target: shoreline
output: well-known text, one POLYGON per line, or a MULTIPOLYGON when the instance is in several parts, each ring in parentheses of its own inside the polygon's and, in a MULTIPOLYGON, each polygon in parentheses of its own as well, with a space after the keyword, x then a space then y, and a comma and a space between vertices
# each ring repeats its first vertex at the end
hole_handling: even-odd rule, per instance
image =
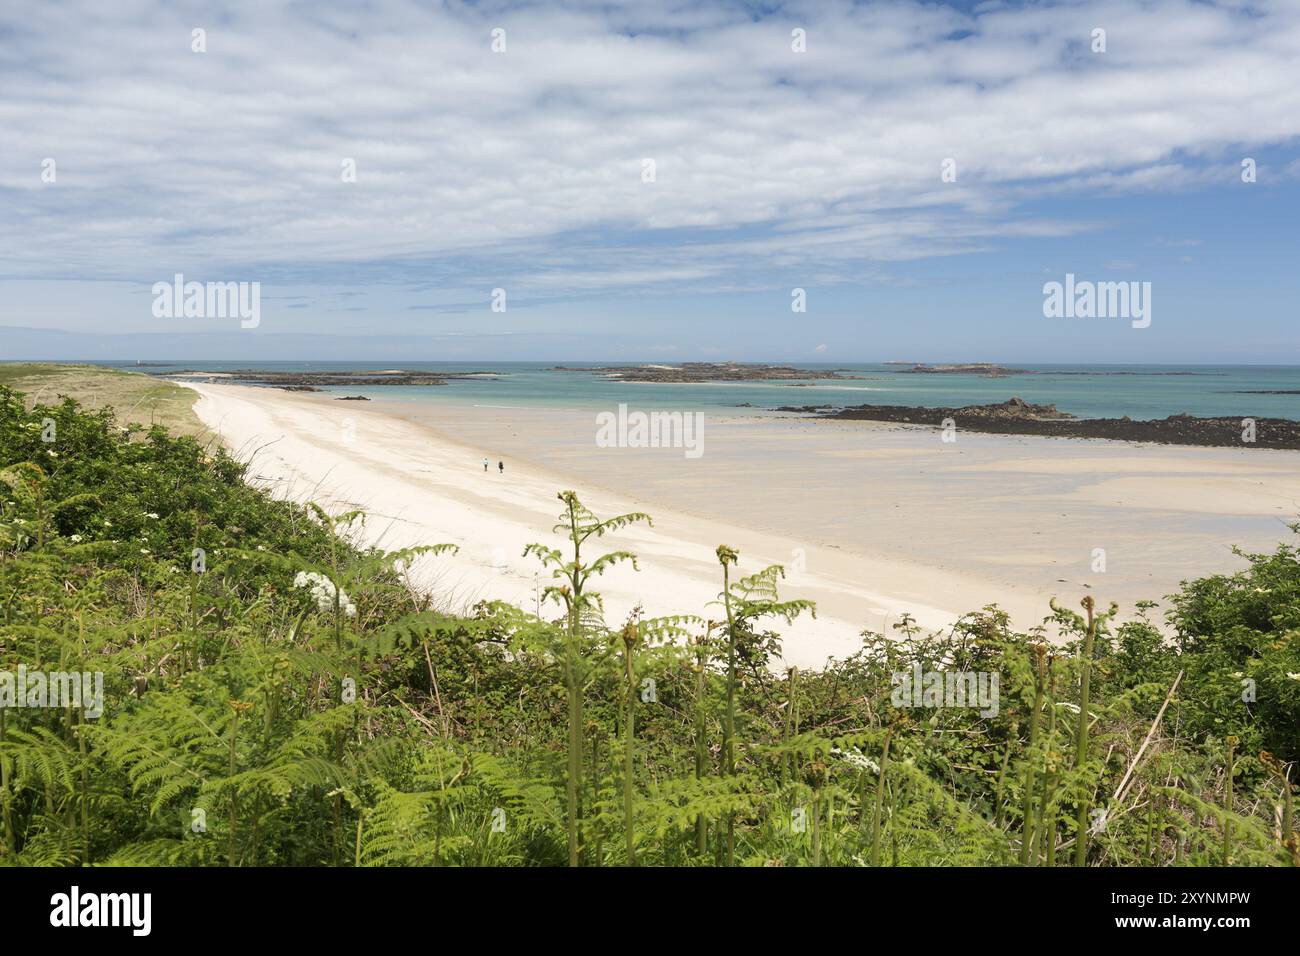
POLYGON ((242 458, 256 449, 250 480, 288 497, 314 499, 331 511, 368 509, 367 542, 391 549, 447 541, 461 546, 461 554, 417 568, 417 582, 461 609, 489 596, 535 609, 534 565, 519 554, 533 540, 555 546, 556 493, 571 488, 600 516, 647 511, 655 524, 612 536, 605 549, 637 552, 642 572, 620 569, 600 580, 609 623, 617 624, 640 603, 647 615, 710 614, 721 583, 713 550, 723 542, 740 550, 742 575, 779 563, 788 569, 781 595, 818 601, 818 618, 783 627, 786 663, 808 668, 857 651, 863 629, 886 632, 907 612, 925 629, 944 629, 961 615, 997 603, 1023 631, 1049 617, 1049 597, 1073 607, 1085 594, 1119 602, 1126 620, 1140 600, 1161 601, 1184 580, 1242 567, 1231 547, 1271 551, 1300 511, 1300 480, 1293 451, 1157 446, 1098 440, 965 433, 953 444, 941 444, 932 428, 896 423, 748 414, 708 420, 707 455, 689 462, 680 450, 596 449, 589 410, 526 406, 471 405, 379 398, 362 403, 250 385, 186 383, 200 395, 194 412, 242 458), (492 474, 483 475, 483 457, 491 458, 492 474))
POLYGON ((552 531, 560 506, 555 494, 570 487, 601 517, 632 511, 649 511, 653 527, 635 526, 606 539, 601 549, 635 551, 641 571, 618 567, 599 580, 609 624, 617 625, 639 604, 647 616, 678 614, 710 615, 722 583, 714 551, 723 542, 741 551, 740 574, 749 574, 773 563, 787 566, 782 596, 817 601, 818 615, 781 628, 784 664, 813 668, 858 651, 864 629, 884 630, 908 613, 924 628, 946 628, 959 616, 997 600, 1023 628, 1037 624, 1050 613, 1044 595, 997 587, 992 582, 952 570, 881 556, 872 556, 675 510, 511 456, 504 476, 494 466, 504 452, 459 441, 380 403, 340 403, 328 397, 248 386, 185 383, 199 394, 194 411, 240 460, 250 460, 249 481, 282 497, 315 501, 333 513, 360 508, 370 513, 362 535, 366 543, 390 549, 446 542, 461 546, 459 555, 416 562, 411 571, 414 585, 430 589, 453 609, 463 609, 484 598, 501 599, 535 610, 537 587, 550 581, 534 562, 520 557, 527 542, 561 543, 552 531), (484 476, 480 460, 492 457, 492 471, 484 476))

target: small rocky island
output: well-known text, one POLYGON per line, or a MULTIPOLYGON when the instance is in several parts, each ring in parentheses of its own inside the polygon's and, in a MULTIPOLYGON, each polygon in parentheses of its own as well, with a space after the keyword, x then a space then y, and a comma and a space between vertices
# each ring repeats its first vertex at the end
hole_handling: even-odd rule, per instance
POLYGON ((1245 441, 1242 436, 1249 433, 1245 417, 1197 417, 1182 413, 1157 420, 1134 420, 1128 417, 1081 419, 1052 405, 1037 405, 1015 397, 1006 402, 953 408, 885 405, 862 405, 839 408, 827 405, 778 407, 776 411, 805 413, 817 418, 840 420, 861 420, 941 427, 945 419, 952 419, 959 429, 985 433, 1029 435, 1069 438, 1087 438, 1167 444, 1249 448, 1300 449, 1300 422, 1286 419, 1252 417, 1254 442, 1245 441))
POLYGON ((977 375, 987 378, 1000 378, 1017 375, 1088 376, 1187 376, 1220 375, 1224 373, 1186 370, 1118 369, 1039 369, 1006 367, 998 364, 981 362, 967 363, 931 364, 920 362, 888 361, 882 364, 889 366, 912 366, 893 370, 898 374, 932 374, 977 375))
MULTIPOLYGON (((978 375, 989 378, 999 378, 1012 375, 1035 374, 1029 369, 1009 368, 992 363, 968 363, 931 365, 924 363, 915 363, 913 367, 899 370, 901 374, 955 374, 978 375)), ((903 364, 901 363, 885 363, 889 364, 903 364)))
POLYGON ((720 363, 687 362, 676 365, 654 364, 578 368, 555 365, 550 371, 559 372, 580 372, 623 381, 678 384, 687 383, 845 379, 855 379, 859 377, 844 374, 845 370, 803 369, 785 365, 753 364, 728 362, 720 363))
POLYGON ((329 387, 442 386, 454 380, 495 378, 499 373, 487 371, 461 372, 427 372, 397 369, 353 372, 337 371, 303 372, 284 372, 249 369, 232 369, 223 371, 185 370, 166 374, 166 378, 196 381, 228 382, 272 387, 288 391, 317 392, 329 387))

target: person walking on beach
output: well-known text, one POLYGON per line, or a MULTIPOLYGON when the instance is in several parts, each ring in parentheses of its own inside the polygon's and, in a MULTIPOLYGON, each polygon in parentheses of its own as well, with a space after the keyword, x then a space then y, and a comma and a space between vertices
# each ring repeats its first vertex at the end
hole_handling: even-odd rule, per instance
POLYGON ((489 459, 485 457, 483 460, 483 466, 485 473, 489 470, 489 459))
POLYGON ((504 471, 504 463, 500 460, 498 463, 499 472, 503 475, 504 471))

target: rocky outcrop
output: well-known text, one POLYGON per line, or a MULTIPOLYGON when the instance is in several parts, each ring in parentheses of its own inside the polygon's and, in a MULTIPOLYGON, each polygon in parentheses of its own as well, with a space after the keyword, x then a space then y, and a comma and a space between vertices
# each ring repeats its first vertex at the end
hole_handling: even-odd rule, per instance
POLYGON ((1007 402, 954 408, 909 406, 865 405, 835 408, 824 406, 783 406, 777 411, 800 412, 816 418, 875 421, 941 427, 945 419, 952 419, 958 428, 984 433, 1034 435, 1068 438, 1089 438, 1169 444, 1249 448, 1300 449, 1300 422, 1288 419, 1235 417, 1199 417, 1183 414, 1156 420, 1134 420, 1128 417, 1080 419, 1051 405, 1035 405, 1014 397, 1007 402))
POLYGON ((783 365, 687 362, 676 365, 654 364, 589 368, 578 368, 562 366, 553 367, 550 371, 563 372, 583 372, 626 381, 658 383, 695 383, 744 381, 826 379, 853 379, 858 377, 842 374, 844 370, 804 369, 783 365))
POLYGON ((479 379, 497 373, 485 372, 423 372, 397 369, 393 370, 353 372, 283 372, 248 369, 233 369, 216 372, 188 370, 168 374, 163 377, 191 380, 223 381, 272 387, 290 391, 317 391, 330 387, 421 386, 443 386, 454 380, 470 378, 479 379))
POLYGON ((1012 375, 1029 374, 1034 374, 1031 370, 1005 367, 991 363, 971 363, 930 365, 923 363, 919 363, 908 369, 901 369, 899 373, 908 374, 974 374, 986 377, 1004 377, 1012 375))

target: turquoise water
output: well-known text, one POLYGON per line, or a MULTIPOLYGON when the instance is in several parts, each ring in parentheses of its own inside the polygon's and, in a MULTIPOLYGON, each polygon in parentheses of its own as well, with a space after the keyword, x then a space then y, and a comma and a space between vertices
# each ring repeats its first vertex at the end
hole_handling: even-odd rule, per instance
MULTIPOLYGON (((184 369, 219 371, 252 368, 269 371, 368 371, 401 368, 415 371, 498 372, 494 379, 456 380, 445 386, 330 389, 377 398, 446 404, 609 409, 624 401, 634 408, 725 410, 730 414, 756 413, 782 405, 823 405, 889 404, 937 407, 999 402, 1016 395, 1033 403, 1050 403, 1081 417, 1161 418, 1178 413, 1207 416, 1300 418, 1300 366, 1129 366, 1063 365, 1005 366, 1033 370, 1035 374, 990 379, 974 375, 914 374, 899 370, 908 367, 873 364, 801 366, 842 370, 859 378, 845 381, 814 380, 803 383, 750 382, 705 384, 640 384, 607 379, 589 373, 549 371, 558 363, 484 362, 396 362, 388 363, 201 362, 141 368, 150 373, 167 374, 184 369), (1242 394, 1242 392, 1292 390, 1298 394, 1242 394)), ((585 368, 624 363, 565 362, 567 366, 585 368)))

